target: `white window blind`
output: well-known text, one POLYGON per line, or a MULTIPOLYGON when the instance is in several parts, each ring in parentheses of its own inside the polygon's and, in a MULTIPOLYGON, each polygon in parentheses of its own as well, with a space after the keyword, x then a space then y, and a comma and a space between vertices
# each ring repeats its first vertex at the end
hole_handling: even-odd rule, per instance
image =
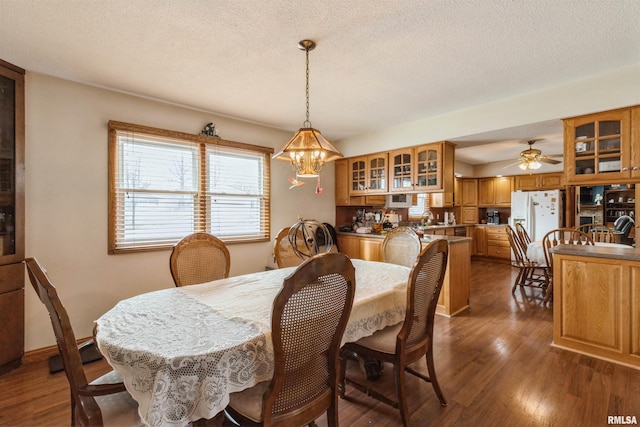
POLYGON ((169 247, 184 236, 197 231, 209 232, 226 242, 264 241, 269 239, 269 170, 270 148, 225 141, 201 135, 191 135, 110 121, 110 164, 109 253, 169 247))
POLYGON ((427 213, 430 211, 429 204, 429 193, 418 193, 416 196, 417 202, 409 208, 409 212, 408 212, 410 219, 417 219, 421 218, 427 213))

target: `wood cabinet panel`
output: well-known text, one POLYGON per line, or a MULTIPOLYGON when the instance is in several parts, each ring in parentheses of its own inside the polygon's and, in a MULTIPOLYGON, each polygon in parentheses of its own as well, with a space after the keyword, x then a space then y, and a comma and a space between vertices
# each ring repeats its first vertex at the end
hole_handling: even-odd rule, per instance
POLYGON ((622 351, 621 328, 621 314, 619 308, 621 301, 621 270, 620 266, 599 263, 572 262, 565 263, 561 273, 565 284, 563 289, 562 308, 564 320, 562 331, 562 337, 590 343, 602 347, 617 351, 622 351))
POLYGON ((355 236, 338 235, 337 237, 339 250, 350 258, 360 259, 360 245, 359 238, 355 236))
POLYGON ((378 238, 370 239, 364 238, 360 238, 360 258, 365 260, 374 261, 383 261, 382 251, 382 247, 383 239, 378 238))
POLYGON ((476 224, 479 222, 478 217, 478 207, 464 206, 460 208, 460 223, 465 224, 476 224))
POLYGON ((1 374, 20 365, 21 358, 24 353, 24 288, 0 294, 0 324, 1 325, 0 340, 0 374, 1 374))
POLYGON ((495 200, 495 195, 494 178, 482 178, 478 180, 478 205, 482 207, 485 206, 493 206, 495 200))
POLYGON ((562 254, 554 254, 554 298, 553 302, 554 318, 554 345, 563 348, 640 368, 640 263, 618 259, 610 259, 562 254))
POLYGON ((563 189, 565 185, 564 173, 548 173, 546 174, 516 175, 514 185, 515 191, 519 190, 524 191, 550 190, 555 189, 563 189))
POLYGON ((638 364, 640 367, 640 266, 630 268, 631 280, 630 279, 631 287, 630 292, 631 296, 630 301, 630 313, 631 311, 630 320, 631 330, 630 347, 629 351, 631 355, 639 358, 638 364))
POLYGON ((350 206, 349 178, 349 162, 345 159, 340 159, 335 161, 334 169, 335 171, 335 202, 337 206, 350 206))
POLYGON ((466 179, 462 179, 462 206, 478 206, 478 179, 468 178, 466 179))

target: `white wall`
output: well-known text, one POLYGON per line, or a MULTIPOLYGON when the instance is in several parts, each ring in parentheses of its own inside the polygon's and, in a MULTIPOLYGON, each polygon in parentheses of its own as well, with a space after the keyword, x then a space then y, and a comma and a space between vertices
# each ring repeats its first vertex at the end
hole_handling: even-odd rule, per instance
MULTIPOLYGON (((337 142, 337 146, 346 157, 389 150, 472 135, 484 132, 574 116, 640 104, 640 64, 542 90, 500 100, 490 103, 416 121, 378 131, 352 137, 337 142)), ((497 174, 492 168, 483 168, 482 173, 474 176, 489 176, 497 174)))
MULTIPOLYGON (((26 257, 37 257, 54 283, 69 314, 77 337, 91 336, 94 320, 120 300, 142 293, 174 286, 169 271, 169 250, 133 254, 107 255, 107 122, 114 120, 196 134, 209 122, 214 122, 224 139, 272 147, 276 151, 294 134, 168 104, 62 80, 27 71, 26 80, 26 257)), ((335 219, 333 164, 326 165, 322 176, 323 195, 315 195, 315 180, 308 180, 304 186, 289 190, 288 178, 293 173, 288 163, 272 159, 271 191, 272 237, 280 228, 294 224, 298 215, 332 223, 335 219)), ((27 351, 55 344, 50 322, 45 310, 26 278, 26 322, 25 345, 27 351)), ((231 276, 263 270, 272 249, 272 242, 230 245, 231 261, 231 276)))

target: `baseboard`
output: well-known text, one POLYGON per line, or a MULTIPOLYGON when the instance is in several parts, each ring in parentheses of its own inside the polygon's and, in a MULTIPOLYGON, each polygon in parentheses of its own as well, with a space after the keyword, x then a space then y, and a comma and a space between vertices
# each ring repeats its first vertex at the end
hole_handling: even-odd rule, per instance
MULTIPOLYGON (((35 363, 50 360, 53 358, 60 358, 57 344, 45 347, 28 351, 24 355, 22 359, 23 364, 35 363)), ((96 355, 93 353, 87 353, 87 350, 81 351, 81 356, 84 364, 97 359, 92 359, 96 355), (85 357, 82 353, 86 353, 85 357)), ((78 345, 79 345, 92 339, 91 336, 77 340, 78 345)), ((96 352, 98 349, 93 346, 96 352)), ((90 352, 94 350, 89 350, 90 352)))

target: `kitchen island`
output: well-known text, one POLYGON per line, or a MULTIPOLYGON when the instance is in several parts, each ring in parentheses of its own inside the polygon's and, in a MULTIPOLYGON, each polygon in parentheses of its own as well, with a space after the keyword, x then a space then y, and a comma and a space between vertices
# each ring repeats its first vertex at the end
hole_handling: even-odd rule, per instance
POLYGON ((553 271, 554 346, 640 369, 640 249, 631 247, 627 248, 592 246, 558 245, 553 250, 553 271))
MULTIPOLYGON (((470 280, 471 256, 471 237, 444 235, 433 235, 425 234, 421 239, 423 247, 434 240, 439 239, 447 240, 449 249, 447 268, 441 293, 438 302, 437 313, 448 317, 453 316, 469 308, 470 280)), ((385 235, 381 234, 363 234, 351 232, 338 232, 338 245, 340 252, 344 253, 351 258, 362 259, 373 261, 383 261, 381 248, 385 235)))

